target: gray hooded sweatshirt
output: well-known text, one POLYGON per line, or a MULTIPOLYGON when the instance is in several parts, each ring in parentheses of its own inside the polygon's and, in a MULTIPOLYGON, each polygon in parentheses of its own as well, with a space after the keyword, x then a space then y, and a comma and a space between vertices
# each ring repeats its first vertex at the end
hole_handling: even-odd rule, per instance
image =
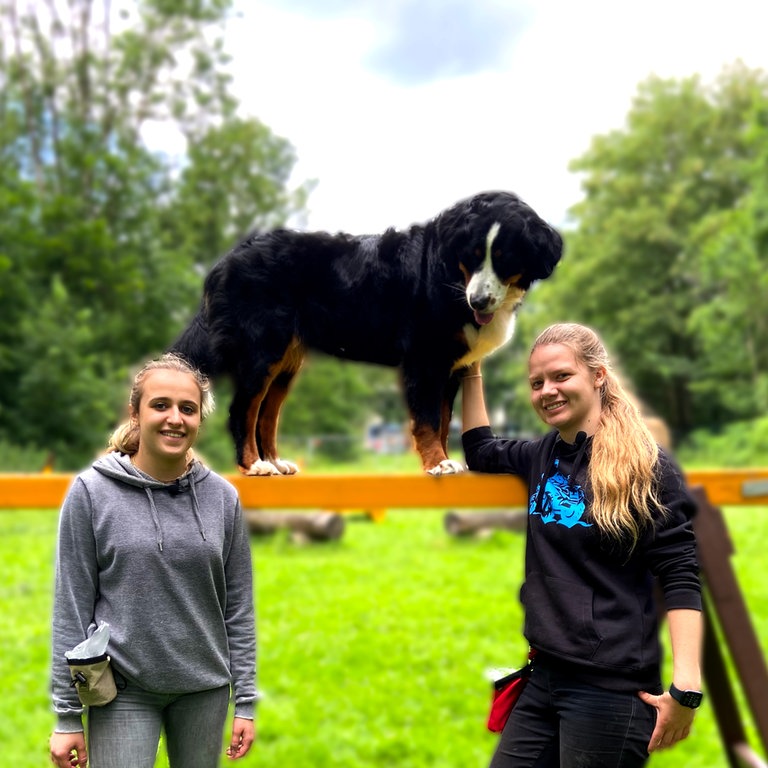
POLYGON ((75 478, 62 507, 59 524, 52 636, 52 692, 58 732, 82 731, 82 707, 72 685, 65 654, 93 633, 101 621, 110 624, 109 654, 116 672, 140 687, 151 692, 178 694, 197 692, 232 684, 236 717, 253 718, 256 700, 255 673, 256 640, 251 556, 247 529, 234 486, 196 460, 186 474, 172 483, 160 483, 137 469, 125 455, 111 452, 75 478))

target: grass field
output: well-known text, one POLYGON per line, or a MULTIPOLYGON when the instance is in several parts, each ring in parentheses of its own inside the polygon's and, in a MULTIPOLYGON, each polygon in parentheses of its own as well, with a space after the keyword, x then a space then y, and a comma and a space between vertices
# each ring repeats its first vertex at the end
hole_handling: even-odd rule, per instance
MULTIPOLYGON (((398 766, 405 768, 480 768, 486 766, 496 738, 483 727, 490 693, 483 674, 488 666, 522 664, 525 654, 517 592, 522 572, 522 534, 499 531, 484 539, 455 540, 443 532, 443 510, 391 511, 381 523, 348 518, 344 537, 336 543, 297 546, 283 533, 253 541, 260 650, 259 672, 264 698, 259 710, 257 745, 239 765, 266 768, 398 766)), ((48 650, 56 511, 0 512, 0 674, 3 695, 0 704, 0 736, 5 764, 20 768, 48 766, 47 739, 53 725, 48 696, 48 650)), ((726 511, 736 549, 735 564, 764 652, 768 654, 768 584, 762 579, 768 509, 733 508, 726 511)), ((651 758, 655 768, 720 768, 727 765, 709 706, 699 712, 692 738, 673 750, 651 758)), ((753 732, 752 747, 760 749, 753 732)), ((162 753, 157 766, 167 764, 162 753)))

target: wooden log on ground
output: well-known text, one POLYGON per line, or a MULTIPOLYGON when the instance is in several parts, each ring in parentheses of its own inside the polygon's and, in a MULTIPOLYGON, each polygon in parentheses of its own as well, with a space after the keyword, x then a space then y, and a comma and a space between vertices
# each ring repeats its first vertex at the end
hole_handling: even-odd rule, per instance
POLYGON ((250 532, 257 535, 265 535, 274 533, 278 529, 284 528, 290 530, 295 537, 299 539, 317 541, 339 540, 343 534, 345 526, 343 518, 339 513, 323 511, 315 512, 271 512, 255 509, 246 509, 245 513, 250 532))
POLYGON ((527 513, 523 510, 514 510, 512 511, 486 512, 463 512, 449 511, 444 518, 444 526, 446 531, 453 536, 464 536, 477 535, 491 529, 503 529, 517 531, 524 531, 526 527, 527 513))

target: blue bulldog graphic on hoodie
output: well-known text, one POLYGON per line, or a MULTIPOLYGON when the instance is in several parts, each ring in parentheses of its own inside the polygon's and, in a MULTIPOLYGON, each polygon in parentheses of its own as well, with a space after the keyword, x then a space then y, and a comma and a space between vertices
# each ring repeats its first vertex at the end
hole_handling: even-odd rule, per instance
POLYGON ((583 526, 588 527, 593 525, 583 519, 586 509, 584 492, 581 486, 573 483, 569 476, 564 476, 559 470, 560 461, 558 457, 554 462, 555 474, 547 478, 541 480, 530 500, 529 507, 529 514, 540 516, 543 523, 547 524, 553 523, 571 528, 575 526, 583 526))

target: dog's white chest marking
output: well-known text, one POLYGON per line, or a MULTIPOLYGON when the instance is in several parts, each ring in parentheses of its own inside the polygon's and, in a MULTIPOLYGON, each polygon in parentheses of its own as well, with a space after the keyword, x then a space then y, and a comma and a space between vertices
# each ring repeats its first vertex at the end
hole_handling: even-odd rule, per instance
POLYGON ((464 332, 469 348, 465 355, 452 366, 454 371, 467 366, 476 361, 483 359, 508 342, 513 337, 516 319, 514 306, 510 308, 503 307, 497 311, 491 322, 478 328, 471 324, 464 325, 464 332))

